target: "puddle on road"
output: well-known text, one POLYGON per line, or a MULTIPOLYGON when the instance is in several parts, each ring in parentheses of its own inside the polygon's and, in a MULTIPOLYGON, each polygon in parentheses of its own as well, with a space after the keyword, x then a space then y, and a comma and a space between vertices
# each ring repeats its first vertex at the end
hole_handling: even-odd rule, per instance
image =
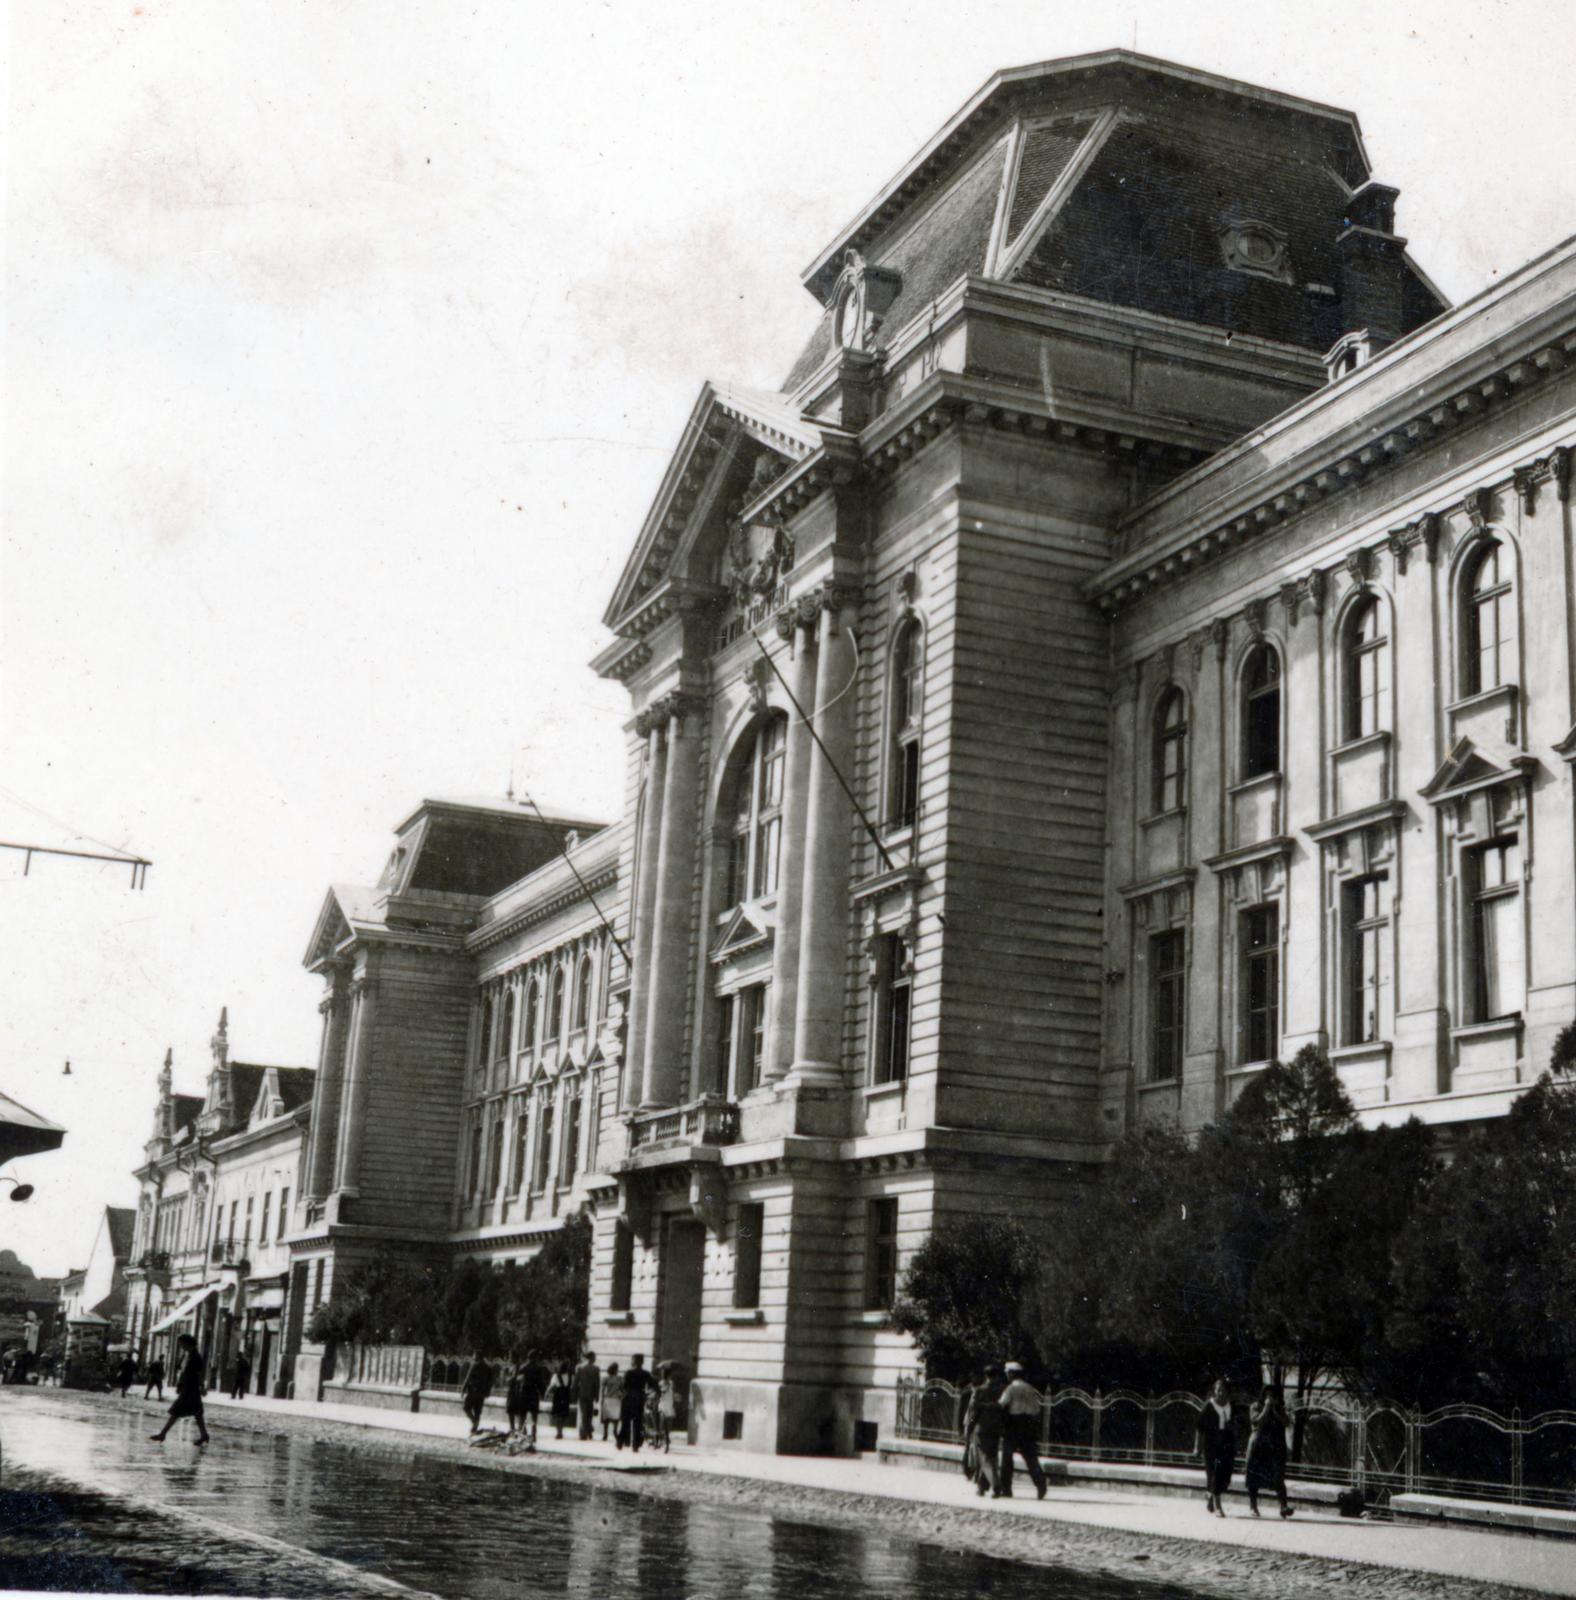
POLYGON ((268 1595, 296 1597, 386 1595, 405 1589, 463 1600, 582 1595, 599 1600, 819 1600, 835 1585, 841 1599, 939 1600, 1032 1593, 1040 1600, 1189 1600, 1186 1591, 1005 1560, 887 1535, 774 1518, 759 1510, 642 1496, 629 1490, 520 1473, 496 1473, 431 1458, 221 1429, 205 1452, 175 1432, 163 1447, 149 1442, 153 1413, 35 1391, 0 1389, 0 1516, 32 1518, 24 1527, 0 1525, 0 1573, 6 1586, 85 1592, 268 1595), (13 1575, 10 1563, 26 1559, 37 1569, 13 1575))

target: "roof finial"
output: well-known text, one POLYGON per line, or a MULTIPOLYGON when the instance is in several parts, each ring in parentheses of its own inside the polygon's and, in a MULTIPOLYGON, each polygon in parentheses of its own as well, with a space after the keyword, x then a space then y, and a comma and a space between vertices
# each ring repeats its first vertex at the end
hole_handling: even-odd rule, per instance
POLYGON ((228 1030, 227 1007, 222 1007, 217 1031, 211 1042, 215 1066, 220 1070, 228 1066, 228 1030))

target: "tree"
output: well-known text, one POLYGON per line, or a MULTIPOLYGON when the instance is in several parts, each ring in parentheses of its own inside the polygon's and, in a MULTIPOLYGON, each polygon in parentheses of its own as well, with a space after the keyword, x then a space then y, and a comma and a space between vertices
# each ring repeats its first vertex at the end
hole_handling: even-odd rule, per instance
POLYGON ((1412 1398, 1429 1405, 1449 1399, 1476 1399, 1503 1409, 1515 1404, 1530 1411, 1567 1405, 1576 1386, 1576 1329, 1568 1313, 1576 1287, 1576 1090, 1545 1075, 1501 1119, 1470 1140, 1440 1177, 1398 1243, 1396 1308, 1392 1340, 1399 1363, 1411 1361, 1417 1376, 1412 1398))
POLYGON ((1024 1227, 1008 1217, 973 1215, 941 1222, 913 1256, 892 1314, 893 1326, 914 1336, 929 1375, 955 1382, 963 1380, 984 1360, 1013 1358, 1035 1365, 1033 1342, 1023 1327, 1022 1308, 1036 1265, 1035 1241, 1024 1227))

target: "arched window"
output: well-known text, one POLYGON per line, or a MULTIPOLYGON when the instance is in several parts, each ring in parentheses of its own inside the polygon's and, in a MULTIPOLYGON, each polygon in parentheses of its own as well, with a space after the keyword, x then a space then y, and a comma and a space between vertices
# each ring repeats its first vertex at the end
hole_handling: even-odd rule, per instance
POLYGON ((900 627, 894 644, 891 689, 891 788, 889 816, 894 827, 911 826, 916 819, 919 799, 920 761, 920 729, 922 706, 923 666, 922 632, 917 621, 909 620, 900 627))
POLYGON ((780 849, 787 718, 777 714, 756 731, 736 778, 731 799, 731 824, 727 904, 731 906, 776 891, 780 849))
POLYGON ((523 1026, 521 1044, 522 1050, 529 1052, 535 1048, 538 1031, 540 1007, 540 983, 538 979, 533 978, 526 984, 523 1026))
POLYGON ((1152 784, 1152 806, 1156 814, 1179 810, 1186 802, 1186 747, 1187 731, 1185 698, 1180 688, 1172 685, 1163 692, 1155 707, 1153 723, 1152 784))
POLYGON ((494 1002, 490 993, 484 1001, 480 1018, 478 1060, 485 1065, 491 1058, 494 1017, 494 1002))
POLYGON ((512 984, 506 989, 502 1017, 502 1024, 497 1049, 500 1058, 509 1058, 514 1050, 514 1035, 516 1015, 516 990, 512 984))
POLYGON ((1367 736, 1387 728, 1390 684, 1389 647, 1381 606, 1377 599, 1369 598, 1354 609, 1347 621, 1345 635, 1344 737, 1349 740, 1367 736))
POLYGON ((550 1040, 558 1037, 564 1024, 564 1006, 566 981, 564 965, 560 964, 554 968, 551 984, 550 998, 546 1020, 546 1038, 550 1040))
POLYGON ((577 970, 574 995, 572 1027, 576 1030, 583 1030, 589 1025, 591 1006, 592 966, 589 956, 584 956, 577 970))
POLYGON ((1242 777, 1248 779, 1280 772, 1282 704, 1281 663, 1277 649, 1267 643, 1256 646, 1245 663, 1242 680, 1242 777))
POLYGON ((1464 687, 1467 694, 1482 693, 1513 681, 1515 674, 1515 613, 1511 566, 1508 553, 1498 541, 1486 544, 1473 558, 1464 578, 1464 687))

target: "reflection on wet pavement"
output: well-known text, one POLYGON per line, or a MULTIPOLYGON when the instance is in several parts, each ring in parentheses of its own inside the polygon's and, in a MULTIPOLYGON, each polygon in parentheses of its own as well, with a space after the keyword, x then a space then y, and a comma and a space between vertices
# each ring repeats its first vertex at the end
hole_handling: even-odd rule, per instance
POLYGON ((206 1452, 194 1447, 182 1423, 164 1446, 151 1443, 152 1413, 16 1389, 0 1390, 0 1448, 3 1452, 0 1546, 6 1585, 105 1592, 236 1593, 311 1597, 413 1590, 469 1600, 539 1595, 586 1595, 601 1600, 819 1600, 834 1582, 842 1600, 885 1595, 943 1600, 1031 1591, 1047 1600, 1179 1600, 1183 1592, 997 1559, 885 1535, 776 1519, 756 1510, 678 1501, 527 1473, 500 1473, 382 1447, 375 1450, 221 1429, 206 1452), (44 1536, 15 1526, 19 1515, 53 1520, 47 1543, 76 1556, 77 1582, 42 1583, 13 1569, 44 1536), (65 1484, 78 1493, 17 1494, 65 1484))

